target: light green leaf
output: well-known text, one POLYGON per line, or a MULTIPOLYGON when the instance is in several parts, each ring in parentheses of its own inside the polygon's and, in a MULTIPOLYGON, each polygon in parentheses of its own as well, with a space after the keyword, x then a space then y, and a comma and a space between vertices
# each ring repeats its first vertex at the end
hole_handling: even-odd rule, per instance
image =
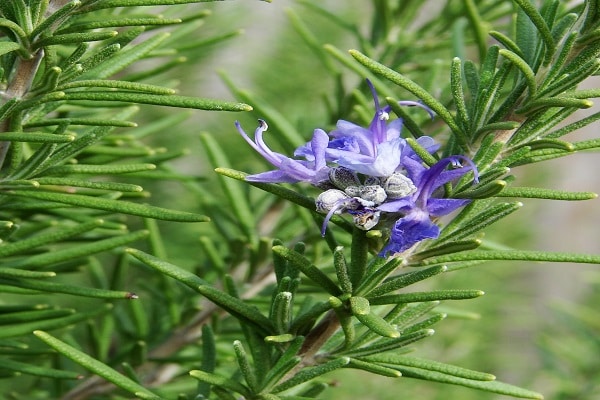
POLYGON ((33 334, 61 354, 95 374, 105 379, 119 387, 127 391, 144 400, 161 400, 160 396, 156 395, 147 389, 130 379, 119 373, 107 365, 102 363, 85 353, 70 346, 45 332, 37 329, 33 334))
POLYGON ((180 222, 205 222, 210 221, 208 217, 202 215, 179 211, 153 206, 140 204, 119 200, 115 200, 104 198, 73 194, 23 190, 6 192, 6 195, 61 203, 78 207, 89 208, 138 216, 180 222))

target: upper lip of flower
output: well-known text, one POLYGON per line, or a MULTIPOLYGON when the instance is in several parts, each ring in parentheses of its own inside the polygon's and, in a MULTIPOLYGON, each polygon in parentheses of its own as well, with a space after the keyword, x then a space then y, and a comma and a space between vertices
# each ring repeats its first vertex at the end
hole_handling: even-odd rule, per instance
POLYGON ((322 129, 315 129, 314 133, 309 146, 305 146, 308 150, 305 154, 306 160, 298 160, 292 159, 282 154, 272 151, 266 144, 263 139, 263 132, 267 130, 268 126, 264 120, 259 119, 259 124, 255 131, 254 141, 249 137, 242 128, 240 123, 236 120, 235 125, 238 131, 248 144, 266 159, 266 160, 279 169, 245 177, 249 181, 278 183, 276 182, 282 182, 293 183, 303 181, 307 181, 314 184, 317 184, 327 179, 329 166, 327 168, 325 157, 325 150, 329 141, 328 135, 322 129))

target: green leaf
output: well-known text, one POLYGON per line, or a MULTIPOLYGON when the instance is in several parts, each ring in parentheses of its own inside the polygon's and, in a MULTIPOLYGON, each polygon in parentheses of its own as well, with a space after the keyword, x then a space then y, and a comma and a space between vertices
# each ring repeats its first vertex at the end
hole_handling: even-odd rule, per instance
POLYGON ((574 192, 560 191, 551 189, 524 187, 507 187, 497 194, 498 197, 512 197, 533 198, 537 198, 551 200, 556 200, 577 201, 594 199, 598 197, 597 193, 587 192, 574 192))
POLYGON ((111 15, 110 18, 95 20, 86 20, 82 22, 76 22, 63 29, 59 30, 57 33, 61 34, 87 30, 115 27, 140 26, 155 26, 179 24, 183 21, 178 18, 173 18, 169 19, 160 17, 120 17, 115 15, 111 15))
POLYGON ((420 281, 442 273, 446 271, 446 267, 442 266, 436 266, 392 277, 379 286, 374 289, 369 293, 369 297, 375 297, 413 284, 420 281))
POLYGON ((258 388, 258 383, 256 375, 251 365, 247 354, 242 344, 239 340, 235 340, 233 344, 234 352, 241 372, 248 386, 252 392, 256 392, 258 388))
POLYGON ((161 398, 142 386, 130 379, 119 373, 110 367, 104 364, 85 353, 74 348, 41 330, 35 330, 33 334, 61 354, 95 374, 105 379, 119 387, 127 391, 144 400, 161 400, 161 398))
POLYGON ((64 83, 57 87, 56 90, 61 90, 61 91, 69 89, 86 87, 118 89, 146 93, 161 95, 172 95, 177 92, 173 89, 160 86, 135 82, 131 82, 119 80, 108 80, 97 79, 93 80, 80 80, 64 83))
POLYGON ((81 5, 81 0, 74 0, 66 3, 59 9, 53 12, 39 24, 34 28, 29 37, 35 38, 39 35, 46 32, 51 32, 65 19, 76 9, 81 5))
POLYGON ((90 287, 77 286, 46 281, 34 280, 36 281, 17 279, 0 279, 0 282, 11 286, 34 290, 44 293, 61 293, 84 297, 107 299, 136 299, 138 296, 131 292, 109 290, 90 287))
POLYGON ((30 364, 2 358, 0 361, 3 369, 19 372, 24 374, 49 378, 54 379, 79 379, 83 377, 78 373, 65 370, 61 370, 45 367, 30 364))
POLYGON ((396 351, 400 348, 417 341, 433 335, 434 331, 431 329, 425 329, 419 331, 400 335, 402 336, 391 339, 385 339, 378 341, 373 344, 358 348, 353 348, 347 351, 344 351, 343 354, 352 357, 358 358, 374 354, 377 354, 390 351, 396 351))
POLYGON ((350 361, 350 359, 346 357, 342 357, 331 360, 319 365, 305 368, 300 371, 291 378, 275 387, 272 391, 274 393, 278 393, 312 380, 322 375, 346 366, 350 361))
POLYGON ((391 258, 381 266, 374 270, 364 278, 359 286, 353 293, 356 296, 369 294, 371 290, 379 285, 387 276, 393 272, 400 266, 403 261, 404 260, 398 257, 393 257, 395 258, 391 258))
POLYGON ((324 273, 299 253, 282 246, 277 245, 273 247, 273 251, 290 262, 316 284, 320 286, 333 296, 338 296, 342 294, 341 289, 324 273))
POLYGON ((527 63, 527 62, 523 59, 517 54, 509 50, 505 49, 500 49, 498 53, 515 65, 522 73, 524 77, 528 87, 529 94, 529 98, 533 98, 536 94, 537 90, 537 86, 535 73, 527 63))
POLYGON ((490 374, 472 370, 431 360, 403 355, 390 353, 379 354, 366 357, 363 359, 373 362, 391 365, 394 365, 414 367, 430 371, 434 371, 466 379, 484 381, 491 381, 495 380, 495 376, 490 374))
POLYGON ((183 222, 205 222, 210 221, 208 217, 202 215, 167 209, 159 207, 134 203, 120 200, 115 200, 104 198, 94 197, 83 195, 48 192, 24 190, 18 191, 10 191, 5 193, 6 195, 61 203, 79 207, 89 208, 138 216, 170 221, 183 222))
POLYGON ((110 31, 106 32, 90 32, 55 35, 43 38, 33 43, 32 48, 37 49, 53 45, 60 45, 79 44, 83 42, 100 41, 112 38, 116 36, 119 33, 115 31, 110 31))
POLYGON ((465 290, 460 289, 456 290, 440 290, 425 292, 419 292, 405 293, 373 297, 369 297, 369 302, 373 305, 396 304, 416 302, 451 300, 460 300, 476 298, 482 296, 485 292, 478 290, 465 290))
POLYGON ((344 293, 352 293, 352 283, 350 280, 348 273, 348 268, 346 260, 344 255, 342 246, 338 246, 334 251, 333 255, 334 259, 333 263, 336 273, 340 287, 344 293))
POLYGON ((209 383, 209 384, 227 389, 240 394, 247 398, 251 398, 251 391, 245 386, 233 380, 225 378, 221 376, 214 374, 198 370, 193 370, 189 372, 190 376, 203 382, 209 383))
POLYGON ((20 142, 43 143, 66 143, 71 142, 75 139, 75 135, 65 134, 55 134, 40 132, 2 132, 1 137, 3 141, 16 141, 20 142))
POLYGON ((151 255, 135 249, 127 249, 126 251, 140 261, 158 271, 179 281, 188 286, 222 308, 239 317, 253 324, 262 332, 271 333, 273 328, 271 321, 260 313, 258 309, 245 303, 241 300, 213 287, 197 276, 170 263, 159 259, 151 255))
MULTIPOLYGON (((250 208, 249 202, 243 201, 246 197, 240 184, 229 179, 223 178, 220 174, 219 182, 228 200, 232 212, 236 218, 237 223, 241 228, 242 232, 248 237, 251 243, 256 241, 256 221, 255 214, 250 208)), ((203 134, 200 138, 208 155, 210 162, 214 168, 221 166, 229 165, 229 161, 226 154, 213 137, 209 135, 203 134)))
POLYGON ((107 239, 99 240, 75 246, 71 246, 61 249, 22 258, 15 261, 5 262, 5 265, 20 268, 40 268, 57 263, 91 255, 116 248, 144 238, 148 236, 148 232, 144 230, 121 235, 107 239))
POLYGON ((466 379, 434 371, 430 371, 412 367, 402 366, 397 369, 406 377, 410 377, 430 381, 458 385, 490 392, 521 398, 535 399, 539 400, 543 399, 543 395, 535 392, 497 381, 487 381, 466 379))
POLYGON ((94 311, 88 312, 79 312, 66 317, 49 319, 11 325, 4 325, 0 331, 0 338, 16 337, 19 336, 30 335, 33 330, 40 329, 44 329, 48 330, 57 329, 62 329, 66 327, 86 320, 97 316, 108 311, 112 308, 112 305, 106 304, 105 306, 97 307, 94 311))
POLYGON ((17 43, 13 42, 5 41, 4 42, 0 42, 0 56, 11 52, 20 49, 21 46, 17 43))
POLYGON ((400 334, 397 329, 383 318, 373 312, 370 307, 369 301, 365 298, 352 296, 349 301, 352 314, 364 325, 372 331, 383 337, 392 338, 398 338, 400 334))
MULTIPOLYGON (((528 0, 514 0, 520 8, 527 16, 537 29, 546 48, 545 60, 550 60, 556 48, 552 34, 546 22, 536 8, 535 5, 528 0)), ((533 60, 528 59, 529 63, 533 60)), ((525 34, 523 31, 521 35, 525 34)))
POLYGON ((214 111, 251 111, 252 107, 246 104, 229 102, 195 97, 172 95, 160 95, 154 94, 105 91, 85 91, 81 92, 66 92, 60 99, 74 101, 80 100, 97 101, 121 102, 157 105, 171 107, 198 109, 214 111))
POLYGON ((526 250, 486 251, 474 251, 437 257, 432 258, 422 261, 423 264, 441 264, 451 262, 479 260, 530 261, 563 262, 577 263, 600 264, 600 256, 574 253, 554 252, 524 251, 526 250))
POLYGON ((0 244, 0 257, 4 257, 30 250, 50 243, 62 241, 70 237, 77 236, 81 234, 92 230, 103 225, 104 221, 100 219, 98 219, 71 226, 59 226, 58 228, 47 233, 38 234, 34 236, 14 242, 0 244))
POLYGON ((383 366, 379 364, 366 361, 359 359, 351 358, 347 368, 351 368, 363 370, 372 373, 383 376, 394 378, 402 376, 400 372, 394 369, 383 366))
POLYGON ((52 167, 46 170, 46 175, 65 175, 74 174, 109 175, 140 172, 155 170, 157 165, 145 163, 147 164, 121 164, 99 165, 73 164, 52 167))

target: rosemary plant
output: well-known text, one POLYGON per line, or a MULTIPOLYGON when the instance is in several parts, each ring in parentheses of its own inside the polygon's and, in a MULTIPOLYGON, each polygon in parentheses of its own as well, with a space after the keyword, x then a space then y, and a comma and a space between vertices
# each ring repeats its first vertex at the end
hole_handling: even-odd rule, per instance
MULTIPOLYGON (((498 243, 483 236, 530 199, 579 201, 596 199, 596 194, 523 186, 519 167, 544 168, 542 162, 600 148, 600 139, 574 141, 566 136, 599 120, 600 111, 581 117, 600 90, 580 87, 600 69, 600 2, 502 0, 430 2, 375 0, 353 12, 351 4, 336 7, 299 0, 288 13, 290 31, 242 55, 248 67, 221 71, 221 80, 239 101, 224 101, 202 96, 204 85, 177 85, 209 72, 211 58, 241 32, 231 24, 246 15, 203 0, 20 0, 0 3, 0 314, 0 391, 9 399, 299 399, 336 397, 329 373, 350 377, 358 371, 395 380, 385 387, 396 398, 403 395, 407 377, 440 391, 435 382, 520 398, 541 399, 547 388, 533 380, 534 391, 497 380, 494 375, 446 363, 453 360, 408 354, 432 344, 433 326, 443 337, 446 317, 470 315, 453 302, 482 297, 482 289, 443 287, 448 273, 465 275, 487 262, 529 261, 600 264, 600 256, 515 248, 506 233, 498 243), (186 118, 221 110, 218 125, 202 116, 201 153, 191 157, 212 169, 203 175, 179 173, 182 160, 194 146, 197 124, 185 125, 186 118), (287 103, 265 100, 237 86, 242 72, 259 88, 310 106, 322 94, 320 112, 292 111, 287 103), (263 61, 277 52, 303 53, 303 64, 282 69, 263 61), (353 44, 351 51, 323 41, 324 36, 353 44), (244 130, 256 123, 249 116, 260 118, 252 138, 244 130), (284 52, 291 39, 295 49, 284 52)), ((597 327, 594 310, 585 307, 560 314, 585 337, 597 327)), ((560 371, 561 346, 546 335, 543 340, 548 368, 560 371)), ((595 396, 595 388, 562 385, 559 394, 595 396)), ((586 380, 594 380, 593 362, 578 363, 586 380)), ((247 9, 276 6, 255 2, 243 5, 247 9)))

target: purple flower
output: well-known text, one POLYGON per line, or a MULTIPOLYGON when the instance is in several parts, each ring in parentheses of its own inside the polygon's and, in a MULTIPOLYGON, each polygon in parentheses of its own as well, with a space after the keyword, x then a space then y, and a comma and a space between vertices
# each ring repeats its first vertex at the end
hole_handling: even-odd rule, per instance
MULTIPOLYGON (((365 175, 375 177, 388 177, 401 168, 401 162, 407 151, 412 152, 404 139, 400 137, 403 122, 400 118, 388 123, 391 106, 381 107, 374 86, 367 80, 372 93, 376 110, 368 129, 347 121, 341 120, 336 124, 336 129, 329 134, 334 138, 329 144, 325 154, 327 160, 365 175)), ((414 101, 402 101, 398 103, 403 106, 420 106, 432 114, 431 110, 422 104, 414 101)))
POLYGON ((416 185, 417 189, 413 194, 404 198, 383 203, 376 209, 382 212, 397 213, 404 214, 395 223, 392 229, 389 243, 385 246, 380 255, 385 256, 391 253, 400 253, 410 248, 417 243, 425 239, 437 238, 440 232, 439 228, 431 219, 445 215, 469 203, 470 199, 457 199, 437 197, 433 197, 437 190, 447 183, 457 180, 470 171, 474 173, 474 182, 478 181, 477 169, 469 158, 462 156, 452 156, 439 161, 430 168, 423 167, 419 168, 415 166, 411 170, 413 183, 416 185), (466 162, 469 166, 461 166, 460 160, 466 162), (448 166, 456 167, 447 171, 448 166))
MULTIPOLYGON (((475 183, 478 179, 476 167, 471 160, 463 156, 453 156, 440 160, 429 168, 401 135, 402 119, 389 120, 390 106, 381 107, 374 86, 367 80, 373 96, 375 107, 375 115, 367 128, 340 119, 329 135, 321 129, 315 129, 311 140, 295 150, 293 159, 273 151, 265 144, 262 136, 268 125, 260 119, 253 141, 243 130, 237 121, 236 126, 243 138, 276 169, 258 174, 247 176, 246 180, 255 182, 284 183, 307 182, 322 189, 315 203, 317 211, 325 215, 322 232, 324 236, 328 223, 334 214, 350 215, 355 226, 361 230, 390 229, 390 240, 379 254, 384 257, 392 254, 404 252, 423 240, 437 238, 441 229, 433 222, 435 218, 446 215, 466 204, 471 200, 444 198, 443 186, 457 180, 472 170, 475 183)), ((431 138, 425 136, 417 139, 417 143, 430 154, 434 154, 440 146, 431 138)), ((399 105, 422 107, 432 114, 431 110, 417 102, 403 101, 399 105)))
POLYGON ((328 180, 328 174, 329 168, 326 164, 325 157, 325 150, 329 141, 328 135, 322 129, 315 129, 312 140, 310 142, 310 151, 304 154, 306 160, 295 160, 273 151, 266 145, 263 139, 263 132, 267 130, 268 126, 265 121, 259 119, 259 125, 255 131, 254 141, 244 132, 239 122, 235 122, 237 130, 250 145, 269 162, 279 169, 247 176, 245 180, 256 182, 281 183, 294 183, 304 181, 317 185, 324 181, 328 180))

